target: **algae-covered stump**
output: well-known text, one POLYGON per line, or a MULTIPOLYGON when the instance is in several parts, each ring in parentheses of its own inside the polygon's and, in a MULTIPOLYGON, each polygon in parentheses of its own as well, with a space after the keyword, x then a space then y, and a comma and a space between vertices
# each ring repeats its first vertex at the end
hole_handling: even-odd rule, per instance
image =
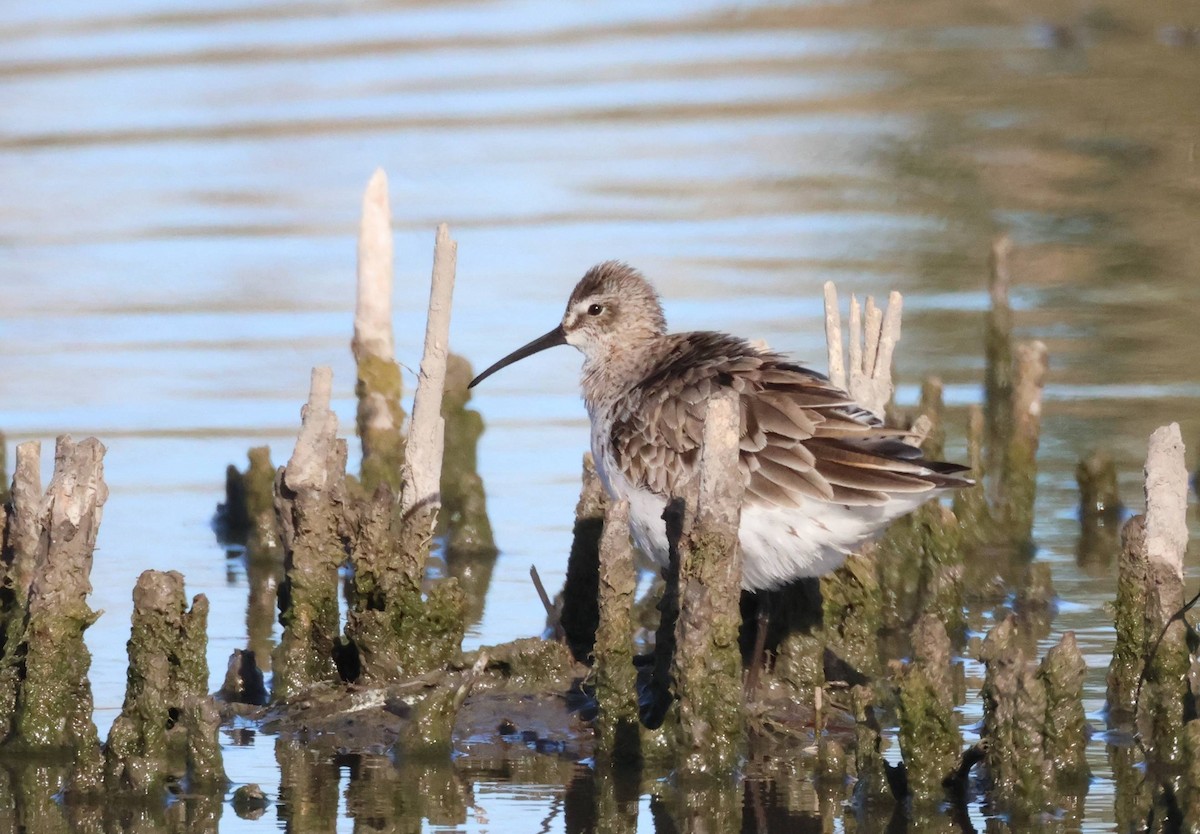
POLYGON ((329 408, 332 374, 326 366, 313 371, 312 386, 295 449, 287 466, 280 469, 276 481, 276 502, 285 556, 285 578, 278 594, 283 633, 274 655, 273 699, 286 700, 317 683, 340 681, 334 658, 334 640, 339 631, 338 592, 338 570, 346 558, 347 526, 346 522, 344 473, 347 451, 345 441, 337 439, 337 418, 329 408))
POLYGON ((954 687, 951 681, 951 643, 944 626, 933 616, 925 615, 918 620, 913 637, 913 658, 901 675, 899 687, 899 738, 907 773, 907 785, 914 802, 922 804, 938 804, 945 799, 945 784, 950 781, 959 764, 963 745, 954 708, 954 687))
POLYGON ((373 500, 359 513, 359 525, 349 559, 354 572, 348 597, 346 639, 354 649, 357 674, 343 675, 361 683, 393 682, 440 669, 458 654, 465 629, 465 601, 456 579, 443 579, 424 591, 424 549, 414 550, 403 547, 405 520, 398 514, 390 488, 380 483, 373 500))
POLYGON ((596 722, 598 755, 617 762, 635 760, 641 757, 639 713, 633 653, 632 611, 637 580, 628 529, 629 517, 628 501, 620 501, 609 506, 605 518, 599 556, 599 620, 594 649, 596 688, 598 711, 596 722))
POLYGON ((144 794, 163 790, 169 781, 186 779, 192 789, 208 786, 220 789, 226 783, 218 739, 219 717, 207 693, 208 667, 206 662, 208 601, 204 595, 196 595, 189 611, 181 573, 146 571, 140 576, 133 593, 134 607, 128 653, 127 689, 122 712, 113 723, 106 748, 105 787, 110 791, 128 791, 144 794))
POLYGON ((984 702, 984 718, 983 733, 987 742, 987 762, 992 798, 1020 818, 1043 812, 1049 787, 1053 782, 1052 764, 1044 755, 1044 721, 1046 713, 1046 697, 1044 687, 1019 643, 1015 618, 1010 615, 991 629, 983 644, 981 657, 987 669, 982 694, 984 702))
POLYGON ((736 393, 727 390, 709 400, 705 418, 698 481, 692 494, 683 502, 681 534, 673 543, 678 562, 679 614, 677 621, 673 673, 679 717, 677 763, 683 773, 732 773, 744 744, 744 715, 739 635, 740 623, 741 556, 737 538, 744 484, 738 464, 740 419, 736 393))
POLYGON ((99 615, 88 606, 93 551, 108 490, 103 477, 104 446, 92 437, 77 444, 64 434, 56 444, 54 473, 44 496, 40 495, 37 443, 24 443, 18 448, 16 477, 6 514, 9 537, 5 562, 15 595, 8 615, 4 645, 0 652, 0 732, 7 748, 27 751, 74 750, 75 767, 68 793, 88 793, 98 789, 102 773, 97 732, 92 720, 93 702, 88 674, 91 658, 82 636, 99 615))

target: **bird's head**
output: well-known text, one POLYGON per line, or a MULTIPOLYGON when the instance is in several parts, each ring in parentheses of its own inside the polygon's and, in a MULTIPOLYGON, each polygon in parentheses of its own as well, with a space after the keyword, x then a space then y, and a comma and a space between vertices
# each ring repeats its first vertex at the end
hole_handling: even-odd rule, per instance
POLYGON ((501 359, 477 376, 471 383, 472 387, 500 369, 538 352, 558 345, 569 344, 580 350, 589 361, 598 361, 628 346, 637 344, 664 334, 666 329, 665 319, 657 294, 638 270, 622 262, 607 261, 589 269, 573 290, 560 324, 551 331, 501 359))

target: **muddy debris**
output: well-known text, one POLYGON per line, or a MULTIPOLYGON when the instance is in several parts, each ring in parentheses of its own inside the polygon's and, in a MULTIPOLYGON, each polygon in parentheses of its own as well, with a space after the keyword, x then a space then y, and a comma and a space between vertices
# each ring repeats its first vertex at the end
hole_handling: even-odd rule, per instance
POLYGON ((256 820, 261 818, 270 806, 270 799, 258 784, 251 783, 239 787, 235 790, 232 799, 232 807, 239 818, 249 820, 256 820))
POLYGON ((323 749, 380 754, 399 746, 408 755, 447 755, 466 739, 472 745, 511 744, 511 736, 524 733, 534 752, 578 750, 591 756, 593 735, 590 725, 578 720, 578 710, 585 700, 582 695, 570 696, 587 669, 577 665, 563 645, 532 638, 480 650, 443 669, 383 686, 326 686, 313 688, 291 702, 274 706, 262 713, 263 731, 323 749))

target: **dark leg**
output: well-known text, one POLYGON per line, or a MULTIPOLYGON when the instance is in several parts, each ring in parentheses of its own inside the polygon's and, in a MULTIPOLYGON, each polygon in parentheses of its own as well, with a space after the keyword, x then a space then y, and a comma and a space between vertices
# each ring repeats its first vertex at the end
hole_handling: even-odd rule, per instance
POLYGON ((760 591, 757 595, 758 609, 755 639, 744 684, 744 692, 747 699, 752 699, 756 692, 763 667, 765 663, 765 650, 770 617, 770 591, 760 591))

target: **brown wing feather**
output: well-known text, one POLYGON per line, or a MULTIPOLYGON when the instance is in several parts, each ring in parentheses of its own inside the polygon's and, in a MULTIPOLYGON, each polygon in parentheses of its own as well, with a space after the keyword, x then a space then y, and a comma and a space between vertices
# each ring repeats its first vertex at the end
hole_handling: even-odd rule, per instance
POLYGON ((740 445, 741 466, 750 498, 783 508, 795 507, 808 500, 854 505, 882 505, 891 494, 927 492, 935 488, 967 485, 969 481, 955 476, 961 467, 924 461, 918 450, 896 438, 904 433, 883 427, 878 419, 852 402, 847 394, 818 373, 725 334, 700 332, 666 337, 673 341, 661 359, 615 408, 610 438, 615 456, 632 484, 666 496, 685 482, 697 460, 706 404, 714 391, 727 386, 741 394, 742 434, 740 445))

